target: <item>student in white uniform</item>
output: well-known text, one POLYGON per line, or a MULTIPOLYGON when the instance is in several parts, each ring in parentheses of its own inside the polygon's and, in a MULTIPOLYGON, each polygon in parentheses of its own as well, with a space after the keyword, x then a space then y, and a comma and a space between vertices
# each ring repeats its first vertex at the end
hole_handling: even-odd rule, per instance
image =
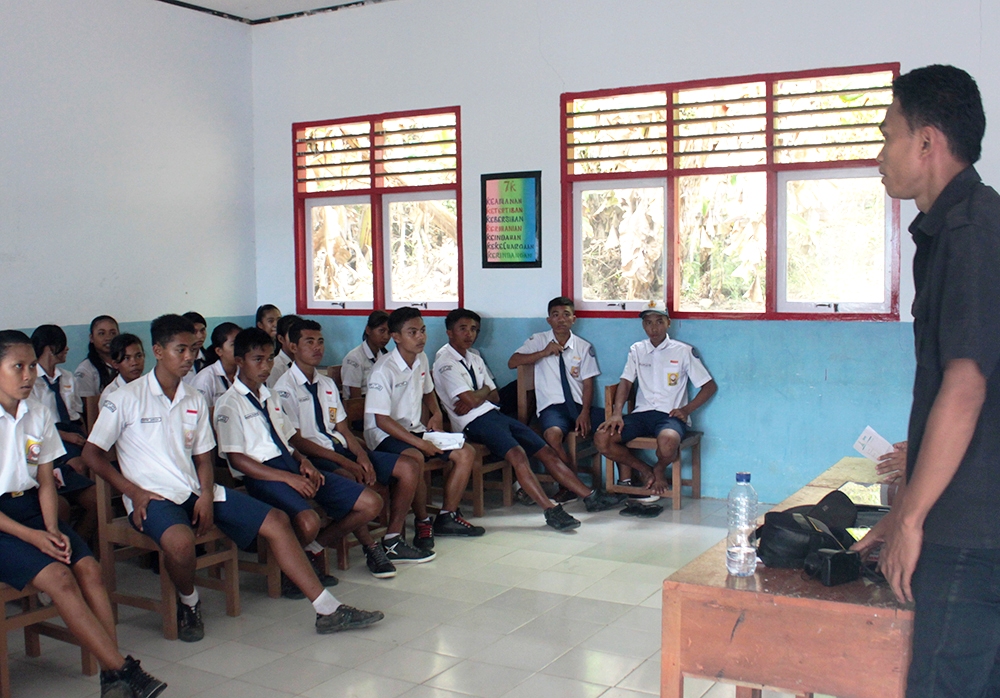
POLYGON ((117 390, 141 377, 145 369, 145 355, 141 339, 134 334, 126 333, 117 336, 111 343, 110 352, 112 365, 116 370, 118 374, 113 382, 107 386, 101 396, 101 403, 117 390))
POLYGON ((234 353, 234 341, 241 328, 234 323, 224 322, 214 328, 212 334, 212 343, 207 351, 207 363, 198 373, 191 384, 205 399, 208 405, 211 417, 216 401, 234 384, 237 372, 237 365, 234 353))
POLYGON ((28 337, 19 331, 0 330, 0 501, 0 581, 21 590, 29 583, 50 596, 71 633, 96 657, 101 667, 100 684, 102 698, 151 698, 162 693, 167 685, 143 671, 139 662, 131 657, 123 657, 118 650, 114 618, 99 566, 86 544, 73 530, 58 520, 53 463, 64 451, 56 429, 53 414, 40 403, 29 397, 37 377, 35 354, 28 337))
MULTIPOLYGON (((296 359, 292 367, 275 386, 295 431, 290 443, 322 470, 345 474, 363 485, 372 486, 377 482, 389 488, 392 496, 387 532, 381 544, 373 540, 366 528, 355 534, 363 546, 370 572, 379 579, 395 576, 395 564, 423 563, 435 559, 434 551, 412 548, 402 537, 406 516, 412 507, 422 467, 414 460, 406 456, 376 451, 369 453, 351 431, 334 381, 317 369, 323 360, 325 345, 321 326, 316 321, 302 320, 292 326, 288 335, 296 359)), ((427 518, 425 509, 418 518, 427 518)))
POLYGON ((277 346, 277 322, 282 316, 281 312, 274 304, 263 304, 257 308, 255 316, 255 323, 257 327, 267 332, 277 346))
POLYGON ((292 325, 302 320, 298 315, 287 315, 280 318, 276 324, 276 338, 279 349, 274 358, 274 368, 266 386, 273 389, 278 380, 288 371, 294 360, 294 353, 288 340, 288 332, 292 325))
POLYGON ((199 372, 209 363, 208 358, 203 347, 207 337, 207 323, 203 315, 194 311, 188 311, 181 316, 191 321, 195 328, 195 347, 197 350, 197 355, 194 362, 193 370, 196 375, 199 372))
POLYGON ((131 525, 157 542, 161 549, 162 573, 169 574, 179 593, 178 614, 179 638, 192 643, 205 637, 199 595, 195 585, 195 532, 204 533, 214 524, 242 548, 247 548, 259 534, 266 540, 282 571, 307 595, 316 611, 316 631, 323 634, 370 624, 379 613, 369 614, 341 605, 320 583, 296 538, 286 514, 247 495, 215 484, 212 454, 215 443, 204 397, 181 382, 195 357, 193 323, 177 315, 165 315, 151 322, 151 330, 156 366, 148 375, 116 391, 104 402, 83 454, 89 466, 123 494, 131 525), (112 466, 106 452, 116 446, 121 473, 112 466))
POLYGON ((364 433, 368 449, 409 456, 423 467, 426 458, 446 457, 453 465, 445 483, 442 509, 432 522, 426 511, 426 491, 421 477, 414 501, 415 523, 414 548, 433 549, 435 535, 454 536, 482 536, 486 530, 470 523, 461 516, 458 506, 470 479, 475 453, 467 443, 460 449, 445 452, 423 437, 425 432, 443 430, 443 418, 435 394, 429 363, 423 350, 426 344, 426 328, 419 310, 413 307, 403 307, 393 311, 389 318, 389 329, 396 348, 378 360, 370 375, 365 404, 364 433), (430 416, 425 427, 423 419, 425 409, 430 416))
POLYGON ((104 388, 109 385, 116 375, 110 359, 110 342, 120 333, 117 321, 109 315, 101 315, 91 320, 87 358, 79 364, 74 372, 77 392, 83 402, 87 426, 91 426, 97 415, 100 395, 104 388))
POLYGON ((368 379, 377 359, 387 352, 386 348, 391 337, 388 328, 388 314, 383 310, 375 310, 369 316, 364 330, 362 343, 347 353, 343 358, 341 372, 341 380, 343 387, 343 395, 345 399, 362 397, 366 394, 368 379))
POLYGON ((505 459, 511 465, 522 488, 543 509, 546 523, 557 530, 571 530, 580 526, 580 522, 548 498, 530 467, 529 457, 537 458, 559 484, 583 500, 588 511, 601 511, 615 507, 624 499, 586 486, 545 441, 527 425, 499 412, 499 393, 481 355, 472 347, 479 334, 481 319, 477 313, 462 307, 448 312, 445 322, 449 342, 437 352, 433 373, 437 393, 448 414, 452 429, 463 432, 470 440, 485 445, 495 457, 505 459))
POLYGON ((690 345, 672 339, 666 334, 671 322, 665 309, 647 308, 640 313, 643 328, 649 339, 632 344, 616 393, 612 416, 595 432, 595 444, 604 456, 618 463, 622 484, 632 484, 632 470, 637 470, 644 486, 650 489, 657 495, 665 494, 670 488, 665 473, 668 465, 673 462, 690 423, 690 414, 707 402, 717 391, 717 385, 703 365, 698 352, 690 345), (624 444, 637 437, 655 437, 657 441, 656 464, 651 467, 632 453, 624 444), (638 380, 635 410, 623 418, 622 413, 633 384, 638 380), (694 398, 688 401, 688 382, 700 389, 694 398))

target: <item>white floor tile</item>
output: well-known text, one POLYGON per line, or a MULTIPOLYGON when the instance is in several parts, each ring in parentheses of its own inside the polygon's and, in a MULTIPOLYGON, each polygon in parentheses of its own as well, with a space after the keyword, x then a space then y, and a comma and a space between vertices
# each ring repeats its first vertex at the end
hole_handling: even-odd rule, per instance
POLYGON ((408 642, 407 646, 427 651, 454 657, 465 658, 471 657, 481 649, 491 645, 504 637, 503 634, 487 632, 483 630, 446 625, 440 625, 432 629, 408 642))
POLYGON ((606 687, 604 686, 566 678, 541 674, 535 674, 504 695, 503 698, 537 698, 541 696, 548 698, 596 698, 604 693, 606 687))
POLYGON ((571 645, 562 645, 508 635, 474 654, 471 658, 476 661, 532 672, 538 672, 571 649, 571 645))
POLYGON ((642 663, 641 659, 576 647, 543 669, 541 673, 607 686, 614 686, 631 673, 642 663))
POLYGON ((279 659, 285 656, 280 653, 236 642, 227 642, 185 659, 181 663, 187 666, 233 678, 279 659))
POLYGON ((483 698, 498 698, 518 684, 529 677, 530 673, 505 667, 465 660, 426 682, 427 685, 483 698))
POLYGON ((311 698, 394 698, 413 688, 414 684, 387 677, 375 675, 357 670, 350 670, 303 693, 302 695, 311 698))

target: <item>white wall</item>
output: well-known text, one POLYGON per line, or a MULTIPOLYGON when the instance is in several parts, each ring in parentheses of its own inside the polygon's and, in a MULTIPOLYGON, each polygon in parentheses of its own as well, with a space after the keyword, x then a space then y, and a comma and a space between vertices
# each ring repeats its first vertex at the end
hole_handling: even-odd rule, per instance
POLYGON ((164 312, 181 312, 194 308, 209 316, 251 314, 256 298, 252 190, 251 35, 247 26, 149 0, 0 0, 0 292, 4 300, 2 327, 32 327, 43 322, 81 325, 97 314, 110 313, 122 321, 147 320, 164 312))
MULTIPOLYGON (((647 0, 401 0, 253 28, 255 192, 259 300, 290 308, 294 304, 291 122, 458 104, 462 107, 466 304, 499 316, 525 316, 524 300, 557 296, 560 286, 559 94, 565 92, 704 78, 897 61, 904 71, 933 62, 953 63, 966 69, 979 80, 988 115, 1000 116, 1000 52, 994 39, 1000 31, 1000 9, 978 0, 810 3, 788 0, 753 3, 724 1, 678 2, 647 0), (481 270, 479 174, 487 172, 533 169, 543 170, 543 268, 539 270, 481 270), (518 292, 495 294, 497 287, 518 292)), ((1000 132, 989 129, 980 170, 986 180, 1000 185, 1000 132)), ((901 306, 905 318, 913 295, 909 267, 912 250, 905 227, 916 211, 907 203, 903 208, 904 268, 901 306)))

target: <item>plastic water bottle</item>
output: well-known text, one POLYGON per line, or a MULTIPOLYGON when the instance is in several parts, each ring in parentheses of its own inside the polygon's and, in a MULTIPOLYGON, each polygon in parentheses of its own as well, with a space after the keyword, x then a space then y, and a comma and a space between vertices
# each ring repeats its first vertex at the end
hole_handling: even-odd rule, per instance
POLYGON ((736 476, 736 484, 729 493, 728 504, 727 569, 730 575, 744 577, 754 575, 757 561, 756 550, 751 544, 751 537, 756 527, 758 497, 754 489, 750 484, 750 472, 738 472, 736 476))

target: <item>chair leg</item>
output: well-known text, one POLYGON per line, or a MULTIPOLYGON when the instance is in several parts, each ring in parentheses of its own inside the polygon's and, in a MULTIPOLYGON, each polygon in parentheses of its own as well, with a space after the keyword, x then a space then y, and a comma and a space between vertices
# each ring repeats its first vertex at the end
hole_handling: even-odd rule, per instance
POLYGON ((258 543, 259 557, 259 561, 265 565, 266 573, 266 580, 268 596, 271 598, 280 598, 281 594, 281 572, 274 557, 265 539, 259 537, 258 543))
POLYGON ((338 569, 343 570, 349 569, 349 547, 345 536, 338 541, 336 545, 337 561, 338 569))
POLYGON ((682 462, 680 449, 677 456, 671 467, 672 471, 671 478, 671 487, 672 507, 675 511, 681 509, 682 469, 682 462))
POLYGON ((475 517, 481 517, 485 514, 484 495, 484 478, 480 462, 479 467, 474 467, 471 477, 473 512, 475 517))
POLYGON ((99 670, 99 666, 95 656, 85 648, 81 647, 80 649, 81 655, 81 670, 84 675, 89 676, 93 676, 97 674, 99 670))
POLYGON ((115 599, 115 593, 117 588, 114 549, 114 544, 104 540, 103 536, 99 536, 100 541, 99 546, 101 553, 99 564, 101 568, 103 582, 108 594, 115 623, 119 623, 118 612, 118 605, 115 599))
POLYGON ((593 490, 598 490, 601 482, 601 467, 602 463, 601 459, 601 455, 598 453, 593 456, 591 461, 592 481, 593 490))
POLYGON ((691 447, 692 471, 692 475, 691 479, 692 487, 692 499, 701 499, 701 455, 700 440, 691 447))
POLYGON ((10 698, 12 695, 11 691, 8 647, 7 628, 0 628, 0 658, 0 697, 5 698, 10 698))
POLYGON ((509 507, 513 506, 512 470, 508 463, 501 470, 502 474, 503 492, 503 502, 505 507, 509 507))
POLYGON ((168 640, 175 640, 178 638, 177 605, 178 601, 176 589, 165 567, 161 562, 160 578, 161 582, 161 599, 160 603, 164 638, 168 640))
POLYGON ((231 557, 224 563, 225 587, 227 614, 231 617, 238 617, 241 613, 241 605, 239 584, 238 555, 235 544, 229 543, 230 547, 231 557))

